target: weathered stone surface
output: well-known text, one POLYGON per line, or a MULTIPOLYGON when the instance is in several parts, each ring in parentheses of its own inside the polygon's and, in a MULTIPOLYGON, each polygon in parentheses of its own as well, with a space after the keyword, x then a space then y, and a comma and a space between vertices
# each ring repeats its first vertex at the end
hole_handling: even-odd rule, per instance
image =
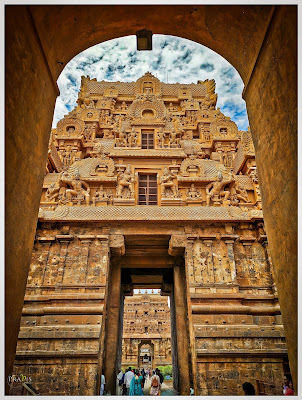
MULTIPOLYGON (((281 382, 280 365, 287 354, 284 336, 262 335, 263 331, 281 323, 279 306, 273 282, 261 209, 261 199, 250 131, 240 133, 235 124, 216 107, 215 81, 206 81, 188 85, 169 85, 169 101, 163 97, 165 86, 148 72, 133 85, 101 82, 83 76, 77 107, 60 121, 50 140, 62 161, 62 172, 47 172, 41 198, 38 227, 22 316, 22 327, 18 341, 16 370, 28 359, 41 366, 58 359, 73 359, 77 366, 85 356, 87 363, 78 368, 86 374, 87 389, 76 387, 68 380, 64 389, 56 384, 60 377, 60 370, 55 371, 49 392, 61 394, 90 394, 99 392, 99 375, 103 368, 107 381, 106 389, 115 394, 117 368, 121 365, 139 364, 140 348, 145 343, 152 347, 154 363, 173 363, 175 377, 174 384, 181 395, 188 395, 193 385, 196 394, 226 394, 238 379, 238 369, 247 357, 255 357, 264 366, 259 374, 245 373, 246 380, 271 381, 268 364, 276 367, 277 380, 281 382), (157 318, 139 318, 140 307, 136 304, 137 312, 133 321, 124 320, 124 349, 121 341, 124 294, 131 295, 133 287, 148 288, 148 284, 172 296, 171 324, 176 328, 169 339, 168 329, 159 333, 157 318), (199 380, 199 363, 209 364, 214 359, 217 364, 228 363, 221 387, 218 369, 205 376, 205 381, 199 380), (210 334, 220 326, 237 327, 243 335, 226 336, 210 334), (237 176, 233 173, 235 156, 243 146, 248 154, 237 162, 237 176), (210 327, 205 338, 197 333, 202 326, 210 327), (108 139, 119 151, 117 156, 108 145, 108 139), (155 151, 165 149, 166 157, 159 156, 155 151), (94 125, 90 121, 89 109, 93 111, 94 125), (185 150, 175 157, 176 148, 185 150), (148 341, 142 340, 148 332, 148 341), (123 99, 127 93, 127 104, 123 99)), ((41 385, 40 390, 45 392, 46 386, 41 385)), ((155 307, 149 304, 150 314, 155 307)))

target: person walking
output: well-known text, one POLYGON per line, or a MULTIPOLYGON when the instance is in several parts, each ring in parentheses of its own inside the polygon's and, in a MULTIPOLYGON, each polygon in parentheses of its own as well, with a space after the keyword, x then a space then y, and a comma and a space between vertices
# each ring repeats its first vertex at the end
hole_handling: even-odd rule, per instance
POLYGON ((129 367, 127 372, 125 374, 124 379, 124 383, 126 391, 126 395, 129 395, 130 388, 130 384, 133 377, 134 377, 134 373, 132 372, 131 367, 129 367))
POLYGON ((143 379, 142 380, 142 387, 144 388, 145 383, 145 379, 146 373, 144 367, 141 372, 141 375, 143 379))
POLYGON ((122 395, 123 376, 124 376, 123 372, 120 368, 118 375, 117 373, 116 382, 116 395, 120 396, 121 395, 122 395))
POLYGON ((291 376, 289 375, 285 375, 284 377, 283 394, 284 395, 295 395, 294 391, 292 387, 292 383, 291 376))
POLYGON ((158 375, 160 379, 160 384, 162 384, 164 380, 163 374, 162 374, 158 368, 156 368, 155 373, 156 371, 156 375, 158 375))
POLYGON ((151 378, 150 395, 151 396, 158 396, 160 395, 160 391, 161 385, 159 376, 157 375, 155 371, 153 371, 153 376, 151 378))
POLYGON ((138 370, 135 370, 134 376, 131 381, 130 384, 129 396, 142 396, 143 394, 142 385, 142 381, 143 379, 141 375, 138 370))

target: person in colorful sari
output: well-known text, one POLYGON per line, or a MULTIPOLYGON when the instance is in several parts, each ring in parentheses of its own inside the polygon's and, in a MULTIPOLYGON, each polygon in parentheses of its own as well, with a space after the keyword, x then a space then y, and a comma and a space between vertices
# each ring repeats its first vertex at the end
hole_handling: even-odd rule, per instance
POLYGON ((142 385, 143 377, 140 375, 138 370, 136 370, 132 379, 130 383, 130 388, 129 395, 132 396, 142 396, 143 394, 142 385))
POLYGON ((160 395, 160 391, 161 385, 159 376, 156 373, 156 371, 154 371, 152 376, 151 378, 150 395, 151 396, 158 396, 160 395))

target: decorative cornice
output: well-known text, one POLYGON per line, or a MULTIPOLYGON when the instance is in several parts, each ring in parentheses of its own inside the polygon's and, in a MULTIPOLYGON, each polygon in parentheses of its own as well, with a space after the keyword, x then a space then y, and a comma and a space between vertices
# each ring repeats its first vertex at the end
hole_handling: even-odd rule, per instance
POLYGON ((91 206, 59 206, 53 211, 40 209, 39 218, 42 221, 133 221, 188 221, 250 221, 256 218, 263 219, 262 210, 257 210, 244 211, 237 207, 216 207, 196 206, 189 207, 167 206, 163 207, 159 206, 99 206, 95 207, 91 206))

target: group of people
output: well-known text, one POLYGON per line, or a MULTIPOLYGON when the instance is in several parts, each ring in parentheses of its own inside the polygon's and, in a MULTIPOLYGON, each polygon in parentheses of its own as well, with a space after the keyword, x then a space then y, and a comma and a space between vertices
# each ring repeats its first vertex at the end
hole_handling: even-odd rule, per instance
POLYGON ((117 376, 117 395, 142 396, 143 394, 143 387, 144 389, 146 379, 150 379, 150 390, 149 395, 153 396, 160 395, 160 391, 164 378, 158 368, 152 371, 143 369, 141 370, 135 369, 131 369, 130 366, 124 374, 121 370, 117 376))
MULTIPOLYGON (((119 372, 117 376, 117 388, 116 395, 143 396, 143 390, 145 383, 146 379, 151 379, 150 386, 149 395, 154 396, 158 396, 161 392, 161 388, 164 378, 162 374, 159 369, 145 371, 145 369, 140 370, 129 367, 125 373, 121 370, 119 372)), ((283 395, 295 395, 292 385, 292 381, 290 375, 284 376, 283 391, 283 395)), ((245 395, 255 395, 255 389, 253 385, 249 382, 245 382, 242 386, 245 395)), ((102 373, 101 378, 100 396, 104 394, 105 381, 105 377, 102 373)), ((190 394, 193 395, 195 393, 190 391, 190 394)))

